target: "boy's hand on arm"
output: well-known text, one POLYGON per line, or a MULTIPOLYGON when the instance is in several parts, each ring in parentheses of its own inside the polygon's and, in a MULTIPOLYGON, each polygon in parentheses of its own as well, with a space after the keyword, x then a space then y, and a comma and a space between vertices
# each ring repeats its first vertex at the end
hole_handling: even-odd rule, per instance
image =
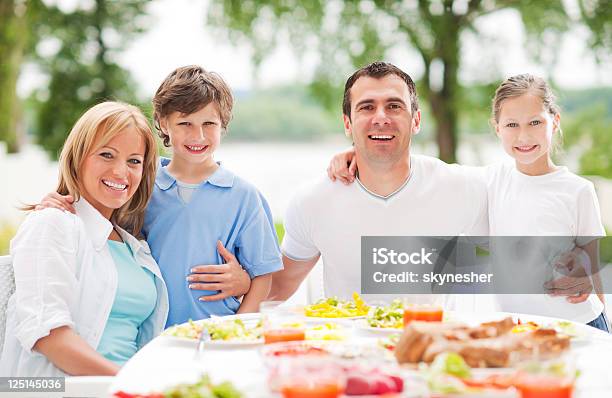
POLYGON ((66 211, 70 212, 74 214, 76 213, 75 209, 73 205, 75 199, 70 195, 61 195, 56 192, 51 192, 44 197, 38 205, 36 205, 35 210, 42 210, 46 208, 54 208, 58 209, 62 211, 66 211))
POLYGON ((338 154, 334 155, 327 169, 328 177, 333 181, 339 180, 343 183, 347 185, 354 182, 356 171, 356 161, 354 148, 352 147, 347 150, 338 154))
POLYGON ((221 256, 226 262, 225 264, 205 265, 200 265, 196 266, 191 269, 192 273, 188 277, 189 284, 190 289, 197 290, 216 290, 221 291, 217 294, 208 296, 201 296, 199 300, 206 301, 217 301, 232 296, 242 296, 249 292, 251 285, 251 280, 247 272, 242 268, 235 256, 224 247, 220 241, 217 241, 217 248, 221 256))
POLYGON ((251 282, 251 288, 244 298, 237 312, 238 314, 259 312, 259 307, 261 302, 266 300, 271 288, 273 274, 266 274, 255 277, 251 282))

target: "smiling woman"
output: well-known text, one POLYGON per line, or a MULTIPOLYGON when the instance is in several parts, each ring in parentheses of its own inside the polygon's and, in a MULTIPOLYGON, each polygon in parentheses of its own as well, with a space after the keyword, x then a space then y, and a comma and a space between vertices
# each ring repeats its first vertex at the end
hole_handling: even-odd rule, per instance
POLYGON ((142 178, 145 144, 143 138, 134 126, 127 126, 105 144, 87 156, 83 163, 83 185, 84 189, 83 196, 106 218, 110 218, 114 210, 125 204, 136 191, 142 178))
POLYGON ((59 161, 60 176, 56 193, 71 196, 75 199, 76 214, 48 208, 30 213, 19 229, 10 246, 17 290, 8 304, 6 336, 0 362, 0 376, 113 375, 134 353, 162 330, 167 317, 167 292, 159 270, 146 243, 137 240, 143 221, 144 211, 153 189, 157 160, 155 141, 146 119, 137 107, 117 102, 105 102, 92 107, 76 123, 65 142, 59 161))

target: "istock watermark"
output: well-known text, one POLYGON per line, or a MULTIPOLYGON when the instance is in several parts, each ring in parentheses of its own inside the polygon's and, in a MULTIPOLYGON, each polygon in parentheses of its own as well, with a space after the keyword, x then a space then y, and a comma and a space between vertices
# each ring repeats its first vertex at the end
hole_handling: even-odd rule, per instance
POLYGON ((447 293, 518 294, 549 294, 568 295, 592 292, 599 293, 612 293, 612 269, 608 253, 612 247, 611 237, 523 236, 486 237, 462 236, 421 237, 389 236, 364 236, 361 240, 361 292, 365 294, 433 294, 447 293), (577 287, 584 287, 585 291, 573 292, 577 287), (592 243, 597 243, 601 249, 595 252, 591 249, 598 246, 592 243))

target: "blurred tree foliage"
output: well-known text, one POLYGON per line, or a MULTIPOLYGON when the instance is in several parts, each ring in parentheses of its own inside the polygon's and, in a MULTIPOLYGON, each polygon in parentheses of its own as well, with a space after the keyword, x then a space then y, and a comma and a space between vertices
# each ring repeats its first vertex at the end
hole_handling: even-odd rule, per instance
POLYGON ((0 93, 0 141, 6 142, 9 153, 16 152, 18 148, 17 130, 21 111, 16 91, 17 81, 24 54, 30 45, 31 36, 28 30, 28 26, 37 19, 38 12, 41 8, 41 3, 37 0, 29 2, 22 0, 2 0, 0 4, 0 93))
POLYGON ((302 86, 287 86, 266 90, 259 90, 251 92, 246 95, 237 95, 234 117, 230 124, 227 139, 232 140, 247 140, 251 141, 264 140, 282 140, 287 141, 298 140, 302 141, 318 139, 325 135, 341 135, 343 130, 340 118, 334 119, 319 105, 315 103, 307 93, 307 88, 302 86))
MULTIPOLYGON (((297 53, 302 55, 308 49, 315 49, 321 55, 314 82, 311 87, 313 93, 329 108, 340 109, 342 89, 345 78, 354 68, 385 57, 389 49, 417 50, 424 66, 424 74, 418 85, 419 94, 428 101, 435 124, 435 133, 440 159, 455 162, 459 127, 471 122, 462 120, 461 105, 466 100, 477 100, 481 108, 486 107, 492 91, 488 91, 486 105, 480 102, 486 97, 474 92, 467 94, 459 82, 459 71, 461 67, 461 36, 467 32, 478 33, 476 21, 482 17, 503 10, 513 10, 519 14, 526 32, 527 47, 538 62, 548 56, 554 60, 556 55, 549 53, 559 47, 562 32, 566 31, 572 22, 565 9, 562 0, 532 1, 494 0, 415 0, 407 1, 385 0, 337 0, 333 1, 269 0, 221 0, 210 3, 208 20, 235 41, 252 45, 256 65, 272 52, 286 31, 297 53)), ((609 0, 579 0, 581 18, 594 33, 591 46, 609 49, 610 13, 609 0)))
POLYGON ((609 0, 578 0, 582 21, 590 30, 592 34, 589 40, 590 47, 594 49, 600 62, 608 62, 612 61, 612 55, 610 50, 612 50, 612 2, 609 0))
POLYGON ((16 232, 16 227, 8 223, 0 222, 0 256, 9 254, 10 241, 14 236, 16 232))
MULTIPOLYGON (((0 2, 1 17, 0 56, 3 61, 0 76, 0 86, 3 90, 3 98, 15 93, 16 76, 24 60, 31 61, 48 81, 44 88, 38 90, 28 102, 33 106, 33 131, 38 141, 52 157, 57 157, 60 149, 73 124, 84 111, 94 104, 104 100, 115 99, 136 103, 135 86, 128 72, 116 64, 116 57, 130 39, 146 29, 146 0, 115 1, 111 0, 93 0, 89 2, 80 2, 74 10, 67 11, 50 2, 14 0, 0 2), (5 67, 4 47, 10 48, 15 53, 5 67), (13 87, 5 92, 4 87, 13 87), (3 73, 6 68, 11 73, 3 73)), ((0 103, 0 114, 15 118, 17 105, 16 97, 0 103)), ((0 127, 0 138, 11 142, 15 133, 14 120, 10 128, 4 130, 0 127)), ((0 118, 0 126, 9 124, 0 118)))
POLYGON ((606 107, 605 102, 600 102, 581 110, 572 112, 566 121, 562 121, 562 127, 564 134, 564 140, 567 148, 574 145, 581 145, 583 148, 580 158, 580 173, 587 175, 597 175, 608 178, 612 178, 612 115, 610 112, 611 107, 606 107))
POLYGON ((16 99, 16 86, 23 45, 21 38, 23 29, 24 10, 17 10, 13 0, 0 2, 0 39, 0 61, 0 92, 4 93, 0 98, 0 140, 6 142, 9 152, 15 152, 17 149, 16 134, 17 110, 15 109, 16 99))
POLYGON ((146 0, 115 1, 111 0, 94 0, 88 9, 77 9, 71 12, 63 12, 53 7, 48 7, 46 23, 37 26, 38 36, 44 39, 46 45, 57 49, 54 54, 43 54, 39 51, 34 54, 42 71, 50 77, 48 86, 34 94, 38 104, 35 125, 35 133, 39 142, 53 157, 57 157, 60 149, 73 124, 86 109, 100 101, 116 99, 136 104, 135 85, 128 72, 116 64, 116 56, 133 36, 145 30, 145 12, 146 0))

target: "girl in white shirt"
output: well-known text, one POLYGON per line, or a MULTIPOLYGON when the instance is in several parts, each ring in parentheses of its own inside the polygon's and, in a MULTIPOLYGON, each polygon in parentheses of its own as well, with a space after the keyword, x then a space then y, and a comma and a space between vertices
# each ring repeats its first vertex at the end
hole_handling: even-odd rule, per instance
MULTIPOLYGON (((492 255, 499 260, 498 264, 527 264, 529 272, 521 276, 527 279, 542 281, 545 272, 550 272, 555 262, 575 247, 582 247, 590 259, 582 258, 593 264, 597 263, 598 244, 596 238, 606 235, 601 221, 599 207, 593 184, 589 181, 572 173, 565 167, 555 165, 551 156, 556 138, 561 139, 560 112, 551 89, 543 79, 527 74, 522 74, 505 79, 496 91, 492 106, 492 122, 504 149, 514 160, 487 167, 489 222, 491 236, 551 236, 568 238, 531 239, 527 250, 513 250, 508 238, 496 245, 498 250, 492 248, 492 255)), ((552 296, 543 294, 508 294, 497 296, 502 310, 529 313, 564 318, 583 323, 608 331, 607 320, 605 316, 603 295, 590 295, 586 301, 576 302, 573 297, 552 296)), ((593 281, 596 289, 600 288, 598 275, 594 275, 593 281)), ((522 277, 516 274, 510 278, 522 277)))
POLYGON ((147 342, 161 332, 166 321, 168 306, 167 292, 159 270, 146 243, 136 240, 143 222, 144 211, 152 191, 157 163, 156 144, 146 119, 138 108, 123 103, 105 102, 92 107, 76 123, 66 141, 60 156, 58 194, 75 196, 76 215, 51 208, 30 213, 11 242, 11 252, 16 288, 7 308, 6 337, 0 359, 0 376, 114 375, 125 361, 147 342))

